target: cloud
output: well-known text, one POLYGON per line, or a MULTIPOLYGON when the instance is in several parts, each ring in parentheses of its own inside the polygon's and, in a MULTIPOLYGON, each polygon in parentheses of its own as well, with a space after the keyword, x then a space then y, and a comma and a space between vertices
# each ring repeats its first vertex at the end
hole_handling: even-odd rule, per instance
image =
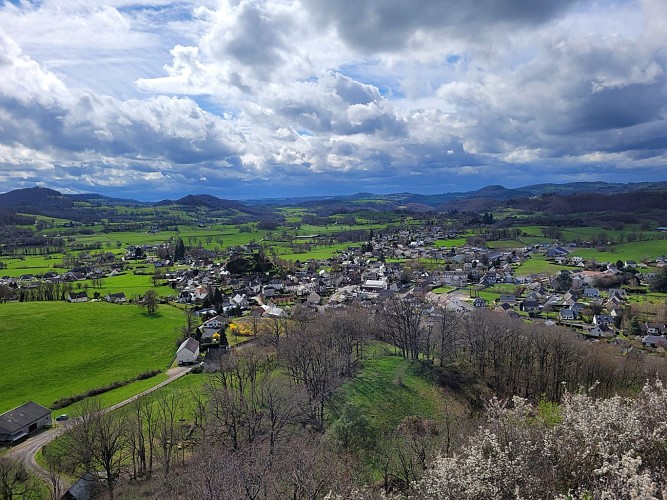
POLYGON ((144 192, 182 192, 205 184, 213 192, 247 197, 260 192, 267 194, 367 190, 382 192, 412 188, 430 192, 481 186, 491 182, 515 185, 547 178, 563 180, 598 174, 602 180, 660 179, 659 165, 664 165, 667 140, 664 124, 667 107, 667 8, 662 0, 485 0, 473 4, 448 0, 339 0, 207 0, 198 6, 187 2, 118 0, 99 3, 46 0, 41 2, 0 5, 0 182, 48 182, 89 187, 152 186, 144 192))
POLYGON ((414 0, 410 2, 399 0, 344 0, 333 2, 326 0, 305 0, 305 4, 321 25, 333 25, 340 36, 348 45, 363 52, 388 52, 407 48, 414 43, 420 44, 420 39, 435 37, 482 37, 486 35, 497 35, 496 28, 504 30, 539 25, 562 13, 579 2, 574 0, 486 0, 475 2, 463 2, 455 0, 414 0))

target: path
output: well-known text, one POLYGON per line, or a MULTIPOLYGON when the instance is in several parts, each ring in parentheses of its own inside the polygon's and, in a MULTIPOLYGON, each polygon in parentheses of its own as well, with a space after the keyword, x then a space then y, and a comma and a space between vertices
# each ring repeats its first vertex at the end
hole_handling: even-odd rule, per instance
MULTIPOLYGON (((31 470, 50 484, 50 477, 48 471, 42 468, 35 460, 35 455, 41 448, 64 432, 68 426, 55 424, 54 426, 30 437, 23 442, 15 446, 9 451, 8 456, 16 458, 24 462, 31 470)), ((122 407, 168 384, 187 374, 192 368, 191 366, 183 367, 178 366, 170 369, 166 372, 168 379, 142 392, 106 409, 105 413, 122 407)), ((68 489, 67 485, 61 481, 60 490, 64 493, 68 489)), ((69 425, 74 425, 77 423, 72 421, 69 425)))

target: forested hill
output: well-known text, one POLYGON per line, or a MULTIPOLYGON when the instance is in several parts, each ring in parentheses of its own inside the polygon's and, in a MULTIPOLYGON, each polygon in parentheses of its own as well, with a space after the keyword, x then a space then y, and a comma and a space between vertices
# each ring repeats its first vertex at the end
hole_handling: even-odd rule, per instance
POLYGON ((272 212, 262 207, 253 206, 247 205, 237 201, 218 198, 211 195, 201 194, 199 195, 188 195, 177 200, 163 200, 155 204, 157 206, 163 206, 174 205, 188 207, 203 207, 214 210, 223 211, 231 215, 236 213, 240 213, 258 216, 263 216, 272 212))
POLYGON ((568 214, 588 211, 629 212, 667 208, 667 182, 612 184, 600 182, 589 183, 543 184, 510 189, 495 184, 475 191, 425 195, 409 193, 400 193, 381 195, 366 193, 344 196, 251 200, 243 202, 219 198, 210 194, 188 195, 176 200, 166 199, 155 203, 107 197, 97 194, 63 194, 54 190, 40 187, 21 189, 0 194, 0 208, 20 213, 72 219, 81 222, 96 222, 105 218, 113 221, 119 207, 138 209, 153 208, 171 208, 216 217, 235 217, 241 220, 273 220, 281 217, 275 212, 276 207, 294 206, 308 209, 325 215, 357 211, 387 212, 391 211, 410 212, 448 211, 483 212, 506 208, 554 214, 568 214))

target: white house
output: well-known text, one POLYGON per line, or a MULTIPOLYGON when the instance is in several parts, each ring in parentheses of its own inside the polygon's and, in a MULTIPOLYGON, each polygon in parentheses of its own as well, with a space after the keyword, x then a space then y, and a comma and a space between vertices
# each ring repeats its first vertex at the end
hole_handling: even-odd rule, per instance
POLYGON ((112 303, 123 303, 127 301, 127 299, 124 293, 122 292, 118 292, 120 293, 107 294, 105 298, 106 301, 112 303))
POLYGON ((178 349, 176 354, 179 365, 187 364, 191 364, 196 362, 199 355, 199 344, 194 338, 189 338, 182 342, 178 349))
POLYGON ((207 329, 214 329, 218 330, 225 326, 227 322, 226 319, 219 315, 216 316, 204 322, 201 326, 207 329))
POLYGON ((76 302, 87 302, 88 300, 87 292, 83 291, 81 292, 73 292, 69 293, 68 300, 73 303, 76 302))

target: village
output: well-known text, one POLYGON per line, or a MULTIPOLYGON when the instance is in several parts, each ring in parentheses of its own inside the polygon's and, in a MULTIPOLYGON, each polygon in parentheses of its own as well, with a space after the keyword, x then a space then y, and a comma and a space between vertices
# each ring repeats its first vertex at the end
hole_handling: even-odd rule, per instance
MULTIPOLYGON (((286 318, 295 304, 322 311, 352 304, 379 312, 384 302, 397 295, 444 307, 462 314, 477 309, 489 309, 501 314, 549 325, 566 325, 589 339, 624 339, 629 335, 637 336, 645 347, 667 347, 667 327, 663 321, 641 320, 628 307, 630 295, 640 292, 667 263, 665 255, 656 255, 642 262, 630 261, 598 262, 570 255, 577 247, 576 243, 544 243, 520 248, 494 249, 468 244, 449 247, 435 246, 438 240, 457 237, 457 233, 437 228, 424 229, 416 227, 392 233, 371 235, 367 242, 342 250, 323 260, 281 261, 268 272, 232 272, 230 262, 260 257, 267 260, 268 249, 256 242, 229 248, 225 256, 200 251, 176 261, 164 258, 166 245, 145 245, 128 247, 122 259, 115 259, 112 253, 98 255, 95 262, 82 262, 61 274, 51 271, 39 276, 2 277, 0 287, 9 300, 21 297, 24 290, 48 289, 51 296, 61 296, 70 302, 101 300, 117 304, 142 303, 144 296, 127 296, 123 289, 101 296, 94 283, 120 276, 128 265, 154 268, 153 286, 170 288, 169 294, 160 296, 160 301, 192 310, 202 320, 196 339, 208 346, 224 337, 233 318, 286 318), (557 272, 522 273, 522 264, 533 257, 539 257, 563 268, 557 272)), ((180 349, 190 352, 181 362, 194 362, 199 354, 192 341, 184 341, 180 349)), ((319 234, 305 237, 311 245, 317 245, 319 234)), ((247 328, 242 328, 241 335, 249 333, 247 328)))

